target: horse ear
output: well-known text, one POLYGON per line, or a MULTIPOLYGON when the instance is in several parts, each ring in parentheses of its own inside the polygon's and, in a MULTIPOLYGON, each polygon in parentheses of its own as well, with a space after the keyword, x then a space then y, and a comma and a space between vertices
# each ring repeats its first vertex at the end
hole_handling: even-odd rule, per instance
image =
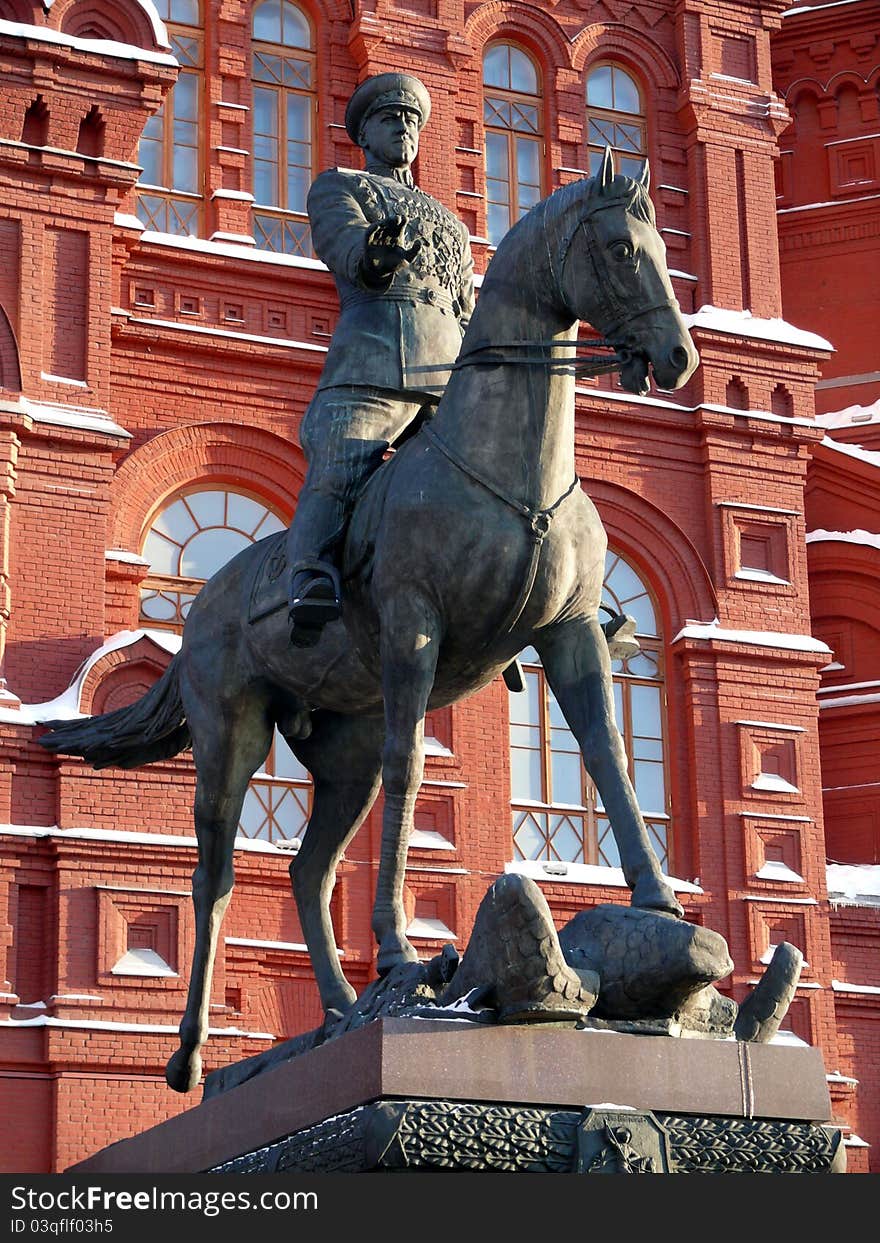
POLYGON ((646 192, 650 189, 650 182, 651 178, 649 161, 647 158, 644 162, 641 172, 638 178, 639 183, 642 185, 646 192))
POLYGON ((603 193, 607 191, 613 181, 615 174, 614 157, 613 152, 610 146, 606 146, 603 157, 598 179, 599 188, 603 193))

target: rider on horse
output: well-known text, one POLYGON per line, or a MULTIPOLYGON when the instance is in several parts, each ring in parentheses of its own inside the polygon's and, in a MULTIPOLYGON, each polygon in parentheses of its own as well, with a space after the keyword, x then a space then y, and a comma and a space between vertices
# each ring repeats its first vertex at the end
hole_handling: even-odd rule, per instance
POLYGON ((430 99, 424 85, 410 74, 386 73, 366 80, 353 94, 344 118, 349 135, 366 153, 366 172, 338 168, 319 175, 309 192, 308 209, 315 251, 334 274, 342 309, 318 388, 305 414, 299 437, 309 465, 286 546, 291 573, 289 609, 291 643, 302 648, 316 643, 324 624, 340 616, 340 582, 336 559, 352 506, 362 485, 423 407, 438 402, 474 306, 472 261, 467 228, 439 202, 415 186, 410 169, 418 151, 419 135, 430 115, 430 99))

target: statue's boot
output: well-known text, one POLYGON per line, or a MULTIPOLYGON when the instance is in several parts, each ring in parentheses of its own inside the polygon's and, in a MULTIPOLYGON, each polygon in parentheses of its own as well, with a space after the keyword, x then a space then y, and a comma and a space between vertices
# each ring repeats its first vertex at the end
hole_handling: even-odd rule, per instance
POLYGON ((293 567, 290 590, 288 619, 290 641, 293 646, 303 648, 314 646, 319 641, 323 626, 341 617, 341 594, 339 574, 334 566, 325 561, 300 561, 293 567))
POLYGON ((500 1023, 577 1020, 587 1014, 595 1003, 598 990, 598 977, 593 971, 578 972, 565 962, 547 901, 533 880, 516 874, 502 876, 489 889, 478 910, 470 940, 459 967, 439 1001, 446 1005, 473 992, 496 1009, 500 1023))

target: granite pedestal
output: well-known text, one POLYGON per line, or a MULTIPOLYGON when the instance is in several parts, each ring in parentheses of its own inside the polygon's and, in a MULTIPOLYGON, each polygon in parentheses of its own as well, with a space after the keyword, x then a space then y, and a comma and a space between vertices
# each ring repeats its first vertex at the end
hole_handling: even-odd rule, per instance
POLYGON ((843 1164, 841 1132, 834 1127, 821 1054, 812 1048, 639 1036, 538 1025, 498 1027, 386 1018, 281 1064, 145 1132, 109 1146, 71 1169, 90 1174, 217 1172, 233 1173, 464 1170, 543 1172, 836 1172, 843 1164))

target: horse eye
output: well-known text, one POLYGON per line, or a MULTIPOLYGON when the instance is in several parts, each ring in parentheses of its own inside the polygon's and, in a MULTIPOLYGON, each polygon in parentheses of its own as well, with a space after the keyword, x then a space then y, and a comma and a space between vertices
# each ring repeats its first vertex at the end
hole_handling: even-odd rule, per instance
POLYGON ((633 254, 633 250, 629 242, 619 241, 612 244, 610 248, 613 258, 619 262, 623 262, 632 258, 633 254))

